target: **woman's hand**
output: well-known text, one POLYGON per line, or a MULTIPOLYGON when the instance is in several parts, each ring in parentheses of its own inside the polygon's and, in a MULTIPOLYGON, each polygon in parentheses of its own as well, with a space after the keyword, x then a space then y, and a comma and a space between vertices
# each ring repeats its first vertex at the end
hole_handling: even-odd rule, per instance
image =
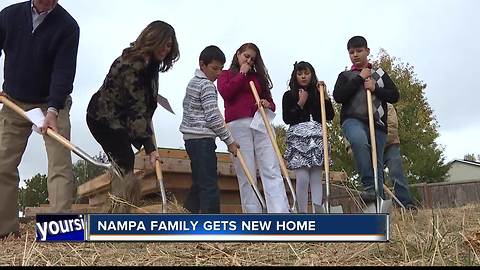
POLYGON ((302 108, 302 110, 305 104, 308 99, 308 92, 303 89, 299 89, 299 101, 296 103, 302 108))
POLYGON ((330 99, 328 94, 327 87, 324 81, 318 81, 316 86, 318 91, 319 91, 320 94, 320 90, 321 92, 323 87, 324 95, 325 100, 329 100, 330 99))
POLYGON ((271 105, 269 101, 265 99, 261 99, 260 102, 260 104, 262 107, 270 109, 270 105, 271 105))
POLYGON ((161 159, 160 158, 159 155, 157 151, 154 151, 149 154, 150 158, 150 162, 153 168, 155 168, 156 164, 156 161, 161 159))

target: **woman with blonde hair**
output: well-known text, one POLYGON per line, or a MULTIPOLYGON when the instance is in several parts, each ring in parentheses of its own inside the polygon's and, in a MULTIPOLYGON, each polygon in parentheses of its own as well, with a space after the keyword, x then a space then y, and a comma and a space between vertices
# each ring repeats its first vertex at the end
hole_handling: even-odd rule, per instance
POLYGON ((92 134, 107 154, 120 168, 125 175, 133 171, 135 158, 131 145, 138 149, 143 146, 153 166, 158 157, 153 138, 153 133, 151 127, 152 116, 157 106, 156 100, 158 91, 158 78, 159 72, 167 72, 179 58, 179 50, 174 28, 170 25, 162 21, 154 21, 147 26, 130 46, 123 51, 122 55, 114 61, 101 87, 91 98, 87 111, 87 124, 92 134))

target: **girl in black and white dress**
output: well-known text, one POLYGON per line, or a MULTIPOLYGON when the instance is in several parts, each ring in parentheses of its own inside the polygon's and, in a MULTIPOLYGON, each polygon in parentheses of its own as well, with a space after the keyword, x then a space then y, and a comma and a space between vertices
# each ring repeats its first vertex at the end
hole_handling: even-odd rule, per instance
MULTIPOLYGON (((326 84, 322 81, 318 81, 314 68, 310 63, 302 61, 294 65, 289 84, 289 90, 284 94, 282 102, 283 108, 283 121, 290 126, 287 132, 287 137, 286 142, 287 146, 284 157, 287 162, 288 169, 295 171, 296 177, 296 193, 299 212, 307 213, 308 195, 309 185, 310 187, 313 204, 321 205, 323 192, 321 183, 322 173, 322 168, 324 160, 321 118, 320 95, 321 86, 326 84)), ((327 92, 325 95, 325 103, 326 119, 330 121, 334 116, 333 107, 327 92)))

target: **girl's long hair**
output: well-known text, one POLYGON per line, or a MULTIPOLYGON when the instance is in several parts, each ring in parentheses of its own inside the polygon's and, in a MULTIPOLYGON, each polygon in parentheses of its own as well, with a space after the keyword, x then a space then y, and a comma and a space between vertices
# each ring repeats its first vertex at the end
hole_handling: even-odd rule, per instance
POLYGON ((316 87, 318 80, 317 76, 316 75, 315 70, 311 64, 307 62, 303 61, 297 62, 294 64, 294 68, 291 74, 291 77, 289 83, 289 87, 292 95, 298 99, 299 94, 298 93, 300 88, 303 88, 298 84, 296 75, 298 71, 310 70, 311 74, 311 78, 310 82, 305 90, 312 94, 316 95, 317 91, 316 87))
POLYGON ((174 28, 170 25, 162 21, 154 21, 147 26, 141 33, 136 40, 130 44, 130 46, 123 51, 122 55, 125 59, 130 60, 138 59, 146 56, 149 57, 153 60, 154 51, 159 48, 163 48, 171 38, 172 44, 171 50, 168 54, 159 64, 159 72, 167 72, 180 57, 178 45, 174 28))
POLYGON ((240 68, 237 55, 242 53, 248 49, 252 49, 256 52, 256 56, 254 64, 251 71, 256 73, 259 77, 261 86, 263 90, 271 99, 271 94, 270 90, 273 88, 273 84, 269 75, 266 67, 261 56, 259 48, 253 43, 245 43, 238 49, 234 55, 231 63, 230 70, 234 72, 239 72, 240 68))

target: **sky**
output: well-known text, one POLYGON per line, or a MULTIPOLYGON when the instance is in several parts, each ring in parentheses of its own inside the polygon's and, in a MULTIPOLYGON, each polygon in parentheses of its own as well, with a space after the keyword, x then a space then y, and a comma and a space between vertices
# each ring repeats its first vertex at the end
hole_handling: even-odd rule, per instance
MULTIPOLYGON (((273 82, 273 98, 279 109, 274 124, 283 124, 281 117, 281 100, 295 61, 309 61, 313 65, 320 80, 324 80, 331 95, 338 73, 351 65, 346 48, 346 43, 351 36, 360 35, 366 37, 373 56, 382 48, 401 61, 412 65, 418 78, 427 84, 425 95, 440 126, 437 143, 443 147, 446 162, 461 158, 468 153, 480 154, 480 144, 477 140, 480 133, 480 118, 476 113, 480 104, 480 90, 476 81, 480 76, 477 60, 479 41, 477 30, 480 26, 480 19, 477 13, 480 8, 480 1, 472 0, 395 0, 385 1, 357 0, 317 1, 251 0, 237 1, 205 0, 201 1, 187 0, 97 0, 93 1, 59 0, 60 4, 76 19, 80 27, 80 40, 76 76, 72 95, 73 105, 71 110, 72 142, 92 156, 98 154, 102 150, 88 130, 85 120, 86 108, 91 97, 100 87, 111 64, 151 21, 162 20, 172 25, 176 32, 180 50, 180 59, 169 72, 160 73, 159 92, 169 100, 176 115, 171 114, 159 107, 154 116, 154 125, 159 147, 184 148, 182 136, 178 129, 183 112, 182 103, 186 87, 198 65, 198 55, 207 45, 218 45, 224 52, 228 62, 224 65, 227 70, 235 52, 243 43, 252 42, 258 45, 273 82)), ((47 173, 46 154, 42 138, 34 132, 31 137, 19 169, 22 181, 38 173, 47 173)), ((19 1, 2 0, 0 4, 0 10, 19 1)), ((3 56, 0 60, 0 82, 3 82, 3 56)), ((217 139, 218 151, 226 151, 226 146, 217 139)), ((219 106, 223 113, 223 100, 219 95, 219 106)), ((72 154, 74 161, 80 159, 72 154)))

